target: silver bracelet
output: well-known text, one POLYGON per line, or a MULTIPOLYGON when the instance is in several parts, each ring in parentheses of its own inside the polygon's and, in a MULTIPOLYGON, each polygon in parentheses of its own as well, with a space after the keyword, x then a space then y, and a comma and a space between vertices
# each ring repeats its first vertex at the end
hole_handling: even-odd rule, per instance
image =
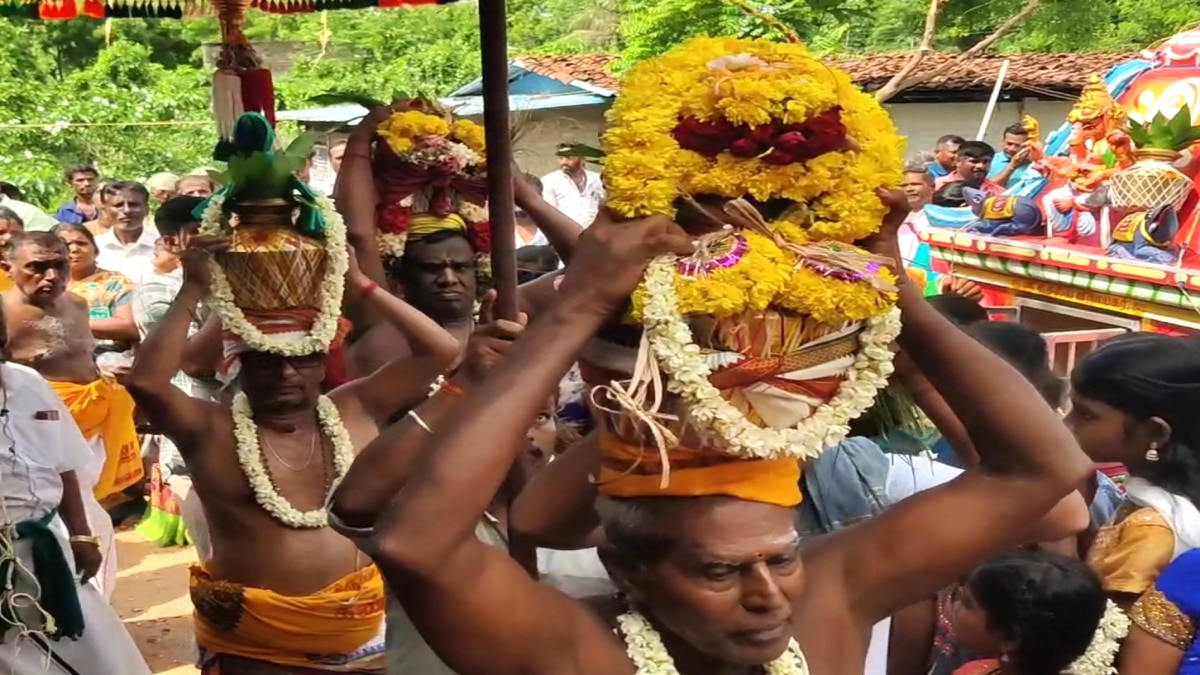
POLYGON ((406 416, 410 417, 424 430, 432 435, 433 431, 414 409, 410 409, 407 413, 406 416))

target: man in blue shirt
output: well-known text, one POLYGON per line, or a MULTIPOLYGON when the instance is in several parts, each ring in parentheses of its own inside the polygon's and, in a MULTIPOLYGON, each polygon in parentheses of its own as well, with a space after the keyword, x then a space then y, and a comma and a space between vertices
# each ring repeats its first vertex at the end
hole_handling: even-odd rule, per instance
POLYGON ((1016 183, 1026 171, 1031 163, 1029 157, 1029 132, 1018 122, 1004 129, 1002 149, 1004 151, 994 158, 987 178, 1006 188, 1016 183))
POLYGON ((928 163, 926 167, 932 177, 936 179, 947 176, 957 168, 958 160, 957 156, 959 148, 965 141, 961 136, 951 134, 942 136, 937 140, 934 152, 934 161, 928 163))
POLYGON ((70 168, 65 172, 65 180, 71 187, 75 195, 73 199, 60 207, 54 214, 55 219, 62 223, 79 225, 96 220, 99 216, 99 201, 97 197, 97 185, 98 173, 96 169, 89 165, 78 165, 70 168))

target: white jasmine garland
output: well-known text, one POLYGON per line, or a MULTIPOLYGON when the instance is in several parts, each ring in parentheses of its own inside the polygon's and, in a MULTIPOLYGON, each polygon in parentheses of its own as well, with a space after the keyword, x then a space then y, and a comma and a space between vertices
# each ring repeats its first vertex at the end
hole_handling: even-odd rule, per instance
POLYGON ((377 236, 377 243, 381 254, 385 259, 392 258, 402 258, 404 253, 407 239, 406 234, 379 233, 377 236))
MULTIPOLYGON (((277 521, 288 527, 299 529, 316 529, 328 526, 328 511, 323 507, 302 513, 279 493, 272 483, 260 446, 257 426, 252 419, 252 410, 245 394, 238 392, 233 399, 232 412, 237 455, 239 462, 260 506, 277 521)), ((330 494, 341 481, 354 459, 353 445, 336 406, 329 397, 321 395, 318 400, 316 409, 322 436, 330 441, 333 451, 335 478, 330 487, 330 494)))
POLYGON ((1131 624, 1127 615, 1112 600, 1108 600, 1105 612, 1086 652, 1065 671, 1066 675, 1116 675, 1115 658, 1121 647, 1121 643, 1128 634, 1131 624))
MULTIPOLYGON (((344 291, 345 275, 349 267, 345 223, 328 197, 317 195, 316 202, 325 219, 324 245, 327 256, 326 272, 318 293, 319 314, 309 334, 300 340, 267 335, 247 320, 241 308, 235 304, 232 290, 222 268, 214 259, 209 261, 212 278, 208 305, 221 317, 224 327, 240 337, 252 350, 288 356, 300 356, 327 351, 337 333, 344 291)), ((231 230, 225 227, 222 221, 224 199, 223 195, 213 195, 201 219, 200 235, 228 236, 231 230)))
MULTIPOLYGON (((622 636, 625 642, 627 655, 637 669, 635 675, 680 675, 659 634, 644 616, 636 612, 629 612, 618 617, 618 635, 622 636)), ((780 657, 765 665, 766 675, 808 675, 807 664, 796 640, 792 638, 786 651, 780 657)))
POLYGON ((849 433, 848 423, 869 408, 893 371, 891 344, 900 332, 900 311, 895 309, 868 320, 859 336, 860 348, 852 365, 834 397, 792 428, 782 429, 763 428, 750 422, 738 408, 724 399, 709 381, 712 370, 693 338, 690 326, 679 310, 674 283, 675 259, 663 256, 650 264, 644 278, 647 299, 643 315, 643 325, 657 362, 667 376, 667 389, 683 398, 689 407, 689 419, 699 427, 723 439, 729 454, 746 459, 811 458, 842 441, 849 433))

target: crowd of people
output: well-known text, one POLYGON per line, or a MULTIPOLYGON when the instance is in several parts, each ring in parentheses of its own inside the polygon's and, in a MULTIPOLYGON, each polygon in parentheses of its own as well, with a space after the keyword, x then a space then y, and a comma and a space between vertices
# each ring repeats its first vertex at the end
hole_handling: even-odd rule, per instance
MULTIPOLYGON (((3 505, 0 667, 11 673, 150 673, 108 601, 118 592, 114 524, 142 515, 141 533, 162 545, 194 544, 198 559, 189 576, 199 668, 208 675, 387 673, 391 675, 617 674, 1016 675, 1170 675, 1194 669, 1200 536, 1200 427, 1190 418, 1200 386, 1200 340, 1134 333, 1100 345, 1065 378, 1053 372, 1043 337, 1024 325, 992 319, 972 285, 950 275, 928 284, 912 238, 922 209, 966 185, 999 191, 1029 165, 1025 129, 1009 127, 1000 156, 986 143, 944 136, 926 162, 907 167, 900 189, 857 198, 883 215, 862 253, 895 269, 886 286, 904 323, 886 384, 844 435, 815 457, 717 461, 681 444, 694 433, 658 407, 635 418, 645 444, 630 463, 616 461, 629 446, 616 431, 649 399, 614 373, 644 371, 641 331, 615 321, 664 255, 694 262, 727 229, 771 210, 770 200, 691 201, 677 216, 619 217, 606 206, 606 182, 563 145, 556 172, 514 180, 520 314, 497 318, 468 205, 451 212, 404 202, 402 251, 386 254, 377 242, 385 205, 376 177, 381 130, 415 123, 412 111, 390 107, 373 111, 335 152, 332 205, 317 227, 344 227, 348 248, 344 276, 332 257, 312 269, 337 270, 338 306, 324 348, 290 348, 323 329, 318 313, 229 306, 229 262, 242 245, 208 221, 234 186, 215 185, 208 172, 106 182, 88 165, 64 173, 75 196, 50 216, 8 192, 1 201, 0 435, 10 448, 0 459, 3 505), (1096 468, 1118 462, 1129 472, 1121 485, 1096 468), (716 233, 694 230, 707 217, 727 224, 716 233)), ((842 346, 828 334, 805 357, 842 346)))

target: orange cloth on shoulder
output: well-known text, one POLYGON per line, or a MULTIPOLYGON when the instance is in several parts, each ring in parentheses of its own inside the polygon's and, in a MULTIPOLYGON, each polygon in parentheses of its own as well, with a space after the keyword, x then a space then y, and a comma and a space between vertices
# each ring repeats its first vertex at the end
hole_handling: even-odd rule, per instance
POLYGON ((653 446, 642 447, 625 442, 605 428, 600 435, 602 461, 598 488, 601 495, 622 498, 662 496, 679 497, 724 496, 794 508, 802 499, 799 483, 801 473, 799 461, 793 459, 767 460, 744 460, 686 448, 676 448, 668 451, 669 471, 667 486, 662 486, 663 469, 660 452, 653 446))

